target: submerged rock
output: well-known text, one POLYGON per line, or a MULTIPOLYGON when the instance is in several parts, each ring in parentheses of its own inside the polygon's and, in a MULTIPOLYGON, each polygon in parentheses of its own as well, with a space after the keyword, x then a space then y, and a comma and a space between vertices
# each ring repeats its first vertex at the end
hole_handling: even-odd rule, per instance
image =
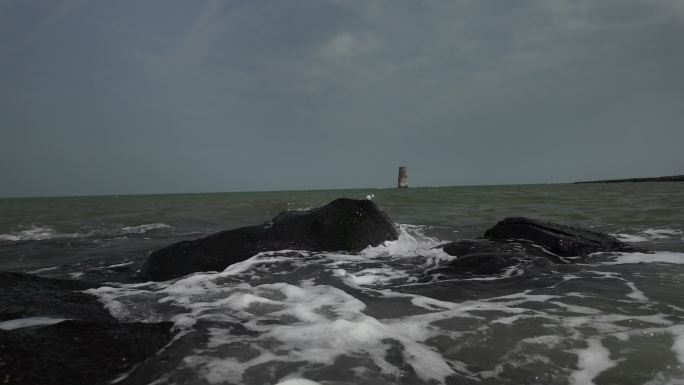
POLYGON ((88 282, 45 278, 24 273, 0 272, 0 382, 7 384, 74 384, 103 384, 108 383, 143 360, 153 355, 171 339, 171 323, 165 322, 154 324, 132 323, 119 323, 95 297, 80 291, 96 286, 88 282))
POLYGON ((260 252, 289 249, 301 249, 311 251, 359 251, 368 246, 377 246, 385 241, 398 239, 398 231, 387 214, 382 211, 371 200, 355 200, 342 198, 321 207, 301 212, 286 212, 282 213, 266 224, 224 231, 196 240, 178 242, 152 253, 142 268, 140 274, 142 278, 157 281, 170 279, 201 271, 220 271, 232 264, 243 261, 260 252))
POLYGON ((493 227, 486 231, 484 237, 493 240, 503 240, 512 239, 525 240, 540 246, 557 255, 563 257, 585 256, 597 252, 627 252, 638 251, 633 247, 626 244, 607 234, 577 227, 568 226, 521 217, 517 218, 507 218, 499 222, 493 227))

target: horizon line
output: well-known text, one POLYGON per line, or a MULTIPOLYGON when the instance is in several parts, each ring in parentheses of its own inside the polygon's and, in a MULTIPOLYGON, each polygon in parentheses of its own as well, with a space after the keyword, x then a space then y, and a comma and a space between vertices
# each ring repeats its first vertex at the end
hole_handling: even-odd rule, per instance
MULTIPOLYGON (((41 195, 19 196, 0 196, 0 199, 27 199, 50 198, 76 198, 99 197, 116 197, 139 196, 172 195, 189 195, 212 194, 228 194, 251 193, 301 192, 307 191, 314 192, 318 192, 340 190, 344 191, 355 190, 407 190, 403 188, 401 189, 395 187, 353 187, 349 188, 316 188, 308 189, 304 188, 298 189, 253 190, 216 191, 194 192, 168 192, 146 193, 111 193, 80 195, 41 195)), ((482 184, 452 185, 429 185, 409 186, 408 190, 414 189, 433 188, 464 187, 495 186, 515 186, 538 185, 563 184, 572 184, 576 182, 543 182, 539 183, 504 183, 482 184)))

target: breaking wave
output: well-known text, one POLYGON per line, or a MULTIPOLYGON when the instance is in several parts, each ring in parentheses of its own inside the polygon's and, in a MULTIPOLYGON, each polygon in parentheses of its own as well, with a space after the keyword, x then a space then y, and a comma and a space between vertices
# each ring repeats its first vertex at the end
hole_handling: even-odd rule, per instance
POLYGON ((347 384, 548 383, 616 383, 633 375, 637 382, 653 384, 680 383, 684 378, 684 303, 659 301, 662 290, 676 290, 684 254, 667 252, 594 255, 587 264, 559 265, 543 271, 527 271, 520 267, 486 281, 464 276, 435 281, 424 275, 426 271, 454 259, 435 247, 442 242, 425 235, 425 227, 402 225, 399 240, 366 249, 357 254, 317 253, 299 250, 267 251, 219 272, 195 273, 177 280, 100 287, 91 290, 118 319, 128 321, 172 321, 182 336, 156 358, 154 377, 144 378, 144 366, 135 381, 162 384, 223 383, 248 384, 347 384), (635 264, 649 265, 669 262, 673 269, 655 282, 642 278, 649 269, 634 270, 635 264))
POLYGON ((14 233, 6 234, 0 234, 0 241, 14 242, 28 240, 44 240, 56 238, 71 238, 85 236, 78 233, 59 234, 54 228, 46 226, 40 226, 34 225, 29 228, 14 233))

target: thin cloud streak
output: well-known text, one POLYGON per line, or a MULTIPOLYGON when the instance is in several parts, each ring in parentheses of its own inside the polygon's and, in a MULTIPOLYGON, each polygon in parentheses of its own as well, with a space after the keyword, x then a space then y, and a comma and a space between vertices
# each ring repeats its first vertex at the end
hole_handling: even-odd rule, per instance
POLYGON ((45 33, 68 17, 80 7, 89 2, 91 0, 63 0, 56 8, 55 10, 37 24, 20 42, 17 46, 7 52, 4 58, 0 58, 0 62, 5 62, 11 60, 13 56, 30 47, 32 43, 45 33))

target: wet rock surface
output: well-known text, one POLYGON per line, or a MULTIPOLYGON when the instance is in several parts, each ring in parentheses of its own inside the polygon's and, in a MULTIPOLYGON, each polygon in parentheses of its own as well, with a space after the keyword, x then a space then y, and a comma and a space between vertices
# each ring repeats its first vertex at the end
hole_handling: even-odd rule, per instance
POLYGON ((0 272, 0 321, 31 317, 48 317, 107 322, 116 322, 115 318, 106 310, 96 298, 80 291, 95 287, 95 284, 82 281, 43 278, 38 276, 23 273, 7 272, 0 272))
POLYGON ((368 246, 376 246, 385 241, 397 239, 399 234, 391 219, 370 200, 355 200, 343 198, 335 200, 322 207, 300 212, 284 212, 265 224, 224 231, 196 240, 178 242, 167 247, 153 252, 143 266, 140 274, 143 279, 159 281, 183 276, 194 272, 222 270, 228 266, 245 260, 260 252, 289 249, 313 251, 358 251, 368 246))
POLYGON ((618 240, 610 235, 586 229, 556 224, 522 217, 520 218, 507 218, 499 222, 484 234, 485 239, 463 240, 448 243, 440 246, 447 254, 458 257, 445 266, 430 272, 432 274, 439 273, 458 274, 489 275, 500 274, 512 266, 529 266, 542 267, 552 264, 565 264, 597 252, 631 252, 639 250, 618 240))
POLYGON ((520 217, 504 219, 485 232, 484 237, 491 240, 506 240, 510 239, 525 240, 540 246, 557 255, 563 257, 586 256, 595 252, 628 252, 639 251, 607 234, 578 227, 569 226, 520 217))
POLYGON ((553 263, 567 263, 555 255, 535 245, 522 240, 515 241, 511 240, 494 241, 483 239, 475 239, 473 240, 461 240, 440 246, 446 253, 458 257, 441 268, 431 270, 430 274, 440 273, 449 274, 467 274, 487 276, 500 274, 513 266, 532 266, 543 267, 553 263))
POLYGON ((153 324, 139 323, 109 323, 86 321, 65 321, 54 325, 37 328, 30 328, 11 331, 0 330, 0 380, 4 384, 35 384, 47 385, 51 384, 92 385, 108 383, 148 357, 152 356, 170 340, 172 323, 166 322, 153 324))
POLYGON ((109 382, 156 352, 172 339, 171 323, 165 322, 152 324, 142 323, 119 323, 102 305, 96 297, 80 292, 96 285, 81 281, 45 278, 24 273, 0 272, 0 384, 103 384, 109 382))

